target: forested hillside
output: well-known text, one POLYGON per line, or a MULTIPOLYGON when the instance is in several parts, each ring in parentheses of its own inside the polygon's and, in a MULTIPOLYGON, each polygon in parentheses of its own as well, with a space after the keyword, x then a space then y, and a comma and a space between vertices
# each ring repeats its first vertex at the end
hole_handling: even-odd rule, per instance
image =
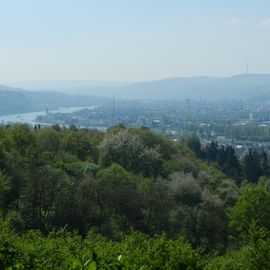
POLYGON ((0 128, 0 205, 1 209, 0 236, 0 269, 196 269, 270 269, 270 206, 268 158, 267 153, 252 151, 241 159, 237 158, 232 148, 225 148, 214 143, 202 147, 197 137, 191 137, 175 142, 153 133, 148 128, 137 128, 127 129, 121 125, 110 128, 105 134, 94 130, 78 130, 74 125, 64 130, 56 125, 51 128, 39 130, 31 130, 26 124, 0 128))
POLYGON ((174 100, 195 99, 200 98, 210 100, 244 100, 258 97, 265 98, 269 98, 270 78, 268 74, 244 74, 230 77, 210 77, 204 76, 198 77, 174 78, 170 78, 162 80, 136 83, 124 86, 115 91, 115 95, 123 98, 136 99, 165 100, 172 99, 174 100))
POLYGON ((60 107, 85 106, 105 104, 108 100, 105 98, 93 96, 70 95, 58 92, 43 92, 25 91, 21 89, 13 88, 0 85, 0 115, 2 114, 17 113, 33 111, 42 110, 60 107))
POLYGON ((8 113, 15 112, 15 111, 22 112, 31 110, 31 104, 23 94, 19 92, 8 91, 4 91, 0 89, 0 114, 4 113, 8 113))
POLYGON ((210 100, 249 100, 254 98, 269 99, 270 79, 270 74, 239 74, 239 75, 224 77, 210 76, 180 77, 168 78, 159 80, 147 81, 140 81, 135 83, 121 82, 112 82, 76 81, 72 80, 60 81, 33 81, 9 84, 12 86, 33 90, 44 91, 57 91, 61 92, 85 95, 95 95, 110 98, 114 96, 118 99, 153 100, 183 100, 188 99, 197 100, 200 98, 210 100))

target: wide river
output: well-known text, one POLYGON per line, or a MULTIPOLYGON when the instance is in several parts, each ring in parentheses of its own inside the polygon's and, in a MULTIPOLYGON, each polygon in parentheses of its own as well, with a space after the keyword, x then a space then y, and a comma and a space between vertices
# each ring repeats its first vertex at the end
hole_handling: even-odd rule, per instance
MULTIPOLYGON (((35 122, 36 117, 40 115, 45 115, 46 113, 45 109, 44 111, 42 111, 23 113, 14 114, 2 115, 0 117, 0 124, 19 123, 25 123, 34 125, 35 124, 45 124, 47 123, 43 123, 35 122)), ((69 113, 81 110, 86 108, 91 109, 95 108, 97 106, 86 106, 82 107, 60 107, 57 109, 53 110, 49 110, 50 113, 59 112, 65 113, 69 113)))

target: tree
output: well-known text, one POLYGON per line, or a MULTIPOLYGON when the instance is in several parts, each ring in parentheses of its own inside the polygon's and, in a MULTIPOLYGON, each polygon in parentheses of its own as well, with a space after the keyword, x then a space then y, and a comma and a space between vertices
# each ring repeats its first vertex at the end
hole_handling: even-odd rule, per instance
POLYGON ((174 234, 182 234, 195 246, 202 246, 206 249, 211 250, 217 247, 226 245, 226 235, 227 217, 224 208, 223 202, 216 196, 207 191, 201 189, 201 188, 192 175, 180 174, 178 173, 172 176, 172 180, 169 184, 170 190, 174 198, 175 203, 170 215, 170 222, 171 228, 174 232, 174 234))
POLYGON ((260 162, 260 156, 258 151, 254 149, 250 149, 243 159, 243 173, 246 179, 247 179, 253 182, 253 183, 257 183, 260 176, 262 176, 262 168, 260 162))
POLYGON ((57 206, 61 206, 63 203, 62 199, 65 193, 69 186, 68 176, 62 171, 54 168, 50 166, 46 166, 42 168, 38 168, 34 171, 32 173, 30 181, 28 181, 27 192, 24 198, 24 203, 26 206, 24 209, 24 215, 27 220, 28 218, 28 227, 33 228, 38 228, 42 230, 47 230, 53 219, 56 211, 57 206))
POLYGON ((267 153, 264 151, 262 151, 261 156, 261 160, 262 174, 265 176, 270 176, 270 173, 269 162, 267 153))
POLYGON ((143 145, 148 148, 158 149, 161 155, 162 159, 167 160, 171 158, 173 154, 174 154, 178 151, 177 150, 173 142, 164 136, 159 135, 154 133, 150 128, 143 127, 139 128, 132 128, 128 130, 131 134, 139 136, 139 137, 142 141, 143 145))
POLYGON ((208 161, 216 162, 217 161, 218 153, 218 143, 214 141, 211 141, 211 143, 206 145, 205 150, 204 149, 205 156, 208 161))
POLYGON ((142 218, 141 209, 141 205, 140 196, 138 192, 135 184, 132 180, 131 176, 123 167, 119 165, 114 163, 109 167, 99 171, 97 175, 98 182, 97 187, 97 192, 98 200, 100 207, 100 218, 104 220, 110 216, 116 219, 121 231, 127 233, 131 227, 136 227, 140 226, 140 221, 142 218))
POLYGON ((117 163, 124 167, 127 170, 129 170, 136 174, 141 174, 147 177, 152 176, 156 177, 160 172, 162 168, 163 160, 161 156, 160 152, 158 148, 152 148, 144 145, 143 141, 138 135, 130 133, 128 130, 122 130, 115 134, 105 137, 101 145, 102 157, 103 165, 108 165, 113 162, 117 163))
POLYGON ((7 159, 7 154, 4 143, 1 140, 0 142, 0 170, 5 170, 5 169, 7 166, 7 164, 6 164, 8 160, 7 161, 8 157, 7 159))
POLYGON ((25 124, 17 124, 8 129, 8 133, 11 138, 12 143, 16 146, 15 147, 21 156, 25 155, 27 148, 34 143, 34 137, 30 130, 29 126, 28 126, 25 124))
POLYGON ((237 203, 232 209, 230 215, 230 226, 239 237, 243 239, 247 237, 251 224, 255 223, 259 228, 270 229, 270 194, 262 187, 255 187, 247 185, 242 192, 240 199, 237 203))
POLYGON ((230 145, 225 146, 227 147, 222 146, 220 147, 222 148, 218 149, 217 160, 218 165, 222 172, 223 172, 229 176, 230 177, 236 180, 240 180, 241 172, 241 165, 233 147, 230 145))
POLYGON ((92 144, 90 136, 85 133, 86 132, 80 131, 73 131, 73 129, 71 133, 70 131, 65 137, 64 140, 64 149, 69 152, 78 157, 79 159, 84 160, 88 157, 92 157, 94 162, 97 162, 98 158, 98 153, 96 147, 92 144))
POLYGON ((2 211, 4 217, 5 217, 7 212, 6 197, 6 193, 7 195, 11 188, 11 185, 10 180, 7 175, 3 174, 0 170, 0 207, 2 211))
POLYGON ((191 206, 193 206, 199 204, 202 200, 202 192, 200 187, 194 178, 191 174, 175 173, 171 176, 171 180, 169 183, 169 187, 173 195, 176 202, 176 203, 185 204, 191 206))
POLYGON ((153 235, 162 231, 168 232, 170 227, 169 222, 169 217, 170 211, 173 206, 173 199, 169 191, 169 188, 166 182, 162 181, 162 179, 144 179, 147 181, 144 185, 142 193, 143 195, 143 201, 144 207, 143 211, 144 215, 144 222, 142 230, 148 234, 153 235))
POLYGON ((185 142, 188 148, 193 151, 198 158, 201 158, 202 157, 202 153, 200 140, 197 136, 193 135, 191 136, 187 136, 189 137, 185 138, 185 142))
POLYGON ((54 129, 43 129, 38 135, 38 144, 41 150, 51 152, 55 154, 58 152, 61 146, 61 138, 59 132, 54 129))

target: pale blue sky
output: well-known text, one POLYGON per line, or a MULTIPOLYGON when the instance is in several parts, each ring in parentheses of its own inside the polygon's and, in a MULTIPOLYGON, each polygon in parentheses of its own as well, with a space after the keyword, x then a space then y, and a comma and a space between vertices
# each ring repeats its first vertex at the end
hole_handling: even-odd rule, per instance
POLYGON ((126 81, 148 80, 179 76, 214 75, 225 76, 244 72, 245 64, 248 58, 250 73, 270 73, 270 0, 127 0, 0 0, 0 82, 30 80, 85 79, 89 80, 126 81))

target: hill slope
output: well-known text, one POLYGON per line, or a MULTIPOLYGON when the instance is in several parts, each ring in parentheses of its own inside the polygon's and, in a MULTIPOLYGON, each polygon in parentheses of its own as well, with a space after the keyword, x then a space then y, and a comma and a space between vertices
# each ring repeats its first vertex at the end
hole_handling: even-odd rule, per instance
POLYGON ((47 108, 63 107, 76 106, 87 106, 101 104, 107 102, 107 98, 92 96, 70 95, 58 92, 35 92, 25 91, 20 89, 4 86, 0 86, 0 114, 15 113, 20 112, 24 112, 36 110, 43 110, 47 108))
POLYGON ((266 74, 246 74, 244 75, 238 75, 230 77, 208 77, 204 76, 198 77, 179 77, 153 81, 132 83, 122 82, 105 82, 83 81, 74 81, 70 80, 64 81, 43 81, 23 82, 10 85, 20 87, 27 89, 42 91, 57 91, 74 94, 91 95, 103 96, 111 98, 113 97, 125 99, 147 99, 154 100, 175 99, 179 100, 188 99, 248 99, 256 97, 270 97, 270 75, 266 74))
POLYGON ((247 99, 262 96, 266 96, 270 97, 270 75, 251 75, 239 75, 231 77, 227 77, 223 78, 219 77, 201 77, 179 78, 172 78, 163 80, 132 84, 119 89, 117 94, 120 97, 139 99, 177 99, 181 100, 186 99, 197 99, 201 98, 206 99, 247 99))

